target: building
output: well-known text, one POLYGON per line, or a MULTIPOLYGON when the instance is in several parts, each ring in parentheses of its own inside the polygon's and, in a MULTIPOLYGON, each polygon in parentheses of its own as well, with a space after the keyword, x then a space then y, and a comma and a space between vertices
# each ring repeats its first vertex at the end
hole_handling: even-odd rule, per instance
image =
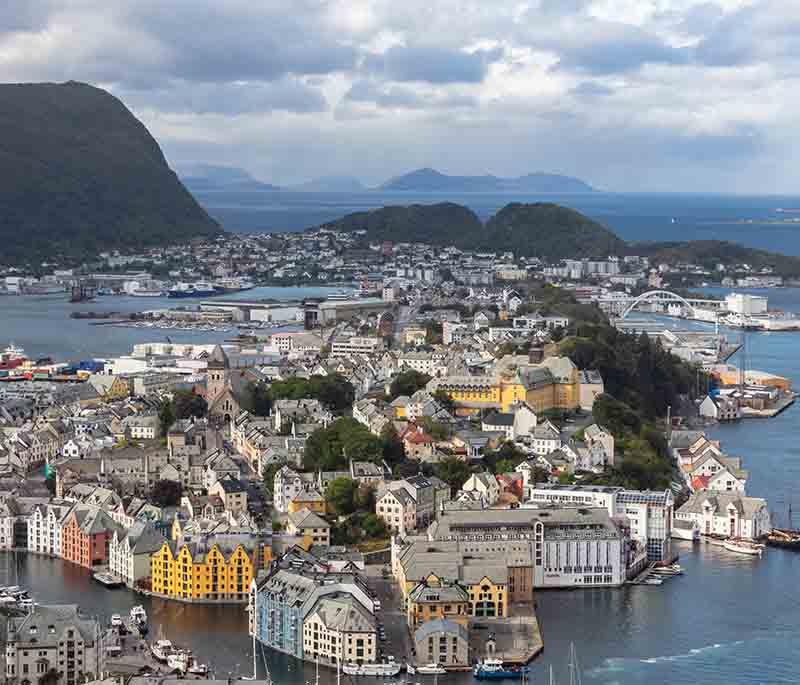
POLYGON ((331 344, 330 358, 345 357, 359 354, 368 355, 372 355, 380 352, 386 347, 383 338, 362 336, 352 336, 354 337, 340 338, 335 338, 331 344))
POLYGON ((81 615, 77 605, 35 605, 25 616, 5 618, 5 667, 6 683, 24 685, 45 681, 59 685, 76 685, 100 678, 102 658, 100 643, 100 628, 98 620, 81 615))
POLYGON ((752 539, 758 539, 770 533, 772 529, 770 512, 764 499, 745 496, 738 492, 718 492, 706 490, 700 490, 693 493, 690 497, 675 513, 675 520, 692 521, 698 524, 701 534, 752 539))
POLYGON ((327 507, 325 498, 315 489, 312 488, 307 490, 302 491, 298 494, 289 502, 288 513, 296 513, 304 509, 322 515, 327 514, 327 507))
POLYGON ((735 421, 741 419, 741 410, 739 400, 734 397, 717 396, 707 395, 698 406, 699 415, 703 417, 719 421, 735 421))
POLYGON ((648 561, 668 561, 671 557, 671 545, 674 498, 670 490, 660 491, 635 491, 613 486, 568 485, 545 483, 537 483, 530 490, 530 502, 536 506, 583 507, 603 507, 610 517, 625 517, 628 521, 631 539, 640 542, 647 552, 648 561))
POLYGON ((407 609, 407 622, 410 630, 414 631, 419 626, 429 621, 438 620, 446 620, 466 626, 471 613, 470 598, 469 590, 458 581, 443 581, 437 577, 431 576, 421 580, 408 594, 406 601, 407 609))
POLYGON ((61 557, 61 534, 63 522, 74 504, 55 500, 48 504, 35 507, 28 518, 28 525, 27 529, 28 539, 27 550, 33 553, 57 557, 61 557))
POLYGON ((276 511, 281 513, 285 513, 289 511, 289 505, 300 493, 313 487, 313 478, 297 472, 287 466, 283 466, 275 474, 273 481, 273 506, 276 511))
POLYGON ((377 620, 374 615, 351 595, 347 593, 337 593, 319 597, 303 622, 303 649, 305 658, 329 664, 344 663, 364 664, 376 662, 378 650, 377 620))
POLYGON ((287 534, 301 536, 309 539, 312 545, 319 545, 330 546, 330 524, 324 519, 317 514, 307 509, 303 509, 294 513, 289 513, 287 520, 287 534))
POLYGON ((447 511, 428 527, 428 536, 430 540, 457 541, 464 553, 486 554, 492 551, 503 552, 514 542, 532 545, 532 587, 581 587, 622 585, 626 579, 629 550, 627 537, 620 526, 612 520, 605 509, 578 507, 554 509, 491 509, 475 511, 447 511))
POLYGON ((61 528, 61 558, 90 569, 100 566, 107 565, 110 539, 119 526, 104 510, 94 506, 77 505, 67 515, 61 528))
POLYGON ((484 472, 482 473, 473 473, 462 486, 462 490, 466 492, 474 492, 479 494, 485 501, 488 506, 493 506, 498 500, 500 496, 500 488, 495 477, 490 473, 484 472))
POLYGON ((238 478, 230 477, 226 477, 215 482, 208 490, 209 496, 218 496, 223 503, 225 510, 230 512, 234 516, 248 512, 247 504, 248 500, 247 491, 243 483, 238 478))
POLYGON ((151 556, 151 589, 154 594, 175 600, 191 602, 242 603, 248 600, 250 584, 257 570, 263 566, 264 551, 262 541, 257 536, 231 535, 220 534, 201 537, 195 541, 189 537, 175 541, 164 541, 158 551, 151 556))
POLYGON ((468 632, 464 625, 445 619, 435 619, 422 624, 413 634, 413 638, 416 654, 420 662, 441 664, 446 668, 461 668, 470 665, 468 632))
POLYGON ((391 489, 386 490, 376 498, 376 515, 383 520, 389 530, 403 535, 416 530, 416 503, 413 497, 402 487, 395 490, 391 489))
POLYGON ((115 530, 110 540, 108 566, 110 572, 123 580, 129 588, 136 587, 139 582, 149 578, 151 573, 151 555, 160 550, 164 542, 164 537, 151 522, 135 521, 132 526, 115 530))

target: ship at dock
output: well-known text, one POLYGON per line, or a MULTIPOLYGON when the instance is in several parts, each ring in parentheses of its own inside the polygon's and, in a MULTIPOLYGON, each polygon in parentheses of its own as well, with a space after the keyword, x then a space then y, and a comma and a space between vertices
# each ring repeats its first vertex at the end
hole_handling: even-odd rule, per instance
POLYGON ((188 298, 207 297, 222 294, 225 292, 222 288, 216 286, 208 282, 201 281, 194 283, 186 283, 182 282, 177 284, 166 292, 169 298, 188 298))

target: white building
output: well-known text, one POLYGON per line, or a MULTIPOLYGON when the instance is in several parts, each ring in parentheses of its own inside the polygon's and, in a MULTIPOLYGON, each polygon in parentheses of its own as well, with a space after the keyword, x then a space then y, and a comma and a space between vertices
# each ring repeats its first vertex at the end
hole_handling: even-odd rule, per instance
POLYGON ((701 535, 715 534, 730 537, 757 539, 767 534, 772 530, 771 519, 766 501, 760 498, 747 497, 737 492, 717 492, 701 490, 694 493, 675 513, 676 520, 694 521, 699 525, 701 535))
POLYGON ((744 316, 753 316, 765 314, 767 311, 767 305, 768 301, 766 297, 752 295, 739 293, 731 293, 725 297, 725 306, 727 311, 744 316))
POLYGON ((358 664, 375 662, 377 657, 377 622, 374 616, 353 597, 345 592, 340 594, 324 596, 318 599, 315 605, 303 622, 303 649, 305 658, 334 664, 338 662, 358 664))
POLYGON ((367 355, 374 354, 383 350, 385 346, 383 338, 362 336, 356 336, 347 338, 337 338, 332 342, 330 358, 344 357, 356 354, 363 354, 367 355))
POLYGON ((155 528, 151 523, 136 520, 131 527, 126 529, 115 530, 109 542, 109 572, 123 579, 128 587, 134 587, 138 581, 151 576, 151 555, 161 548, 165 539, 155 528))
POLYGON ((313 484, 313 476, 310 478, 305 478, 287 466, 284 466, 275 473, 273 484, 273 508, 280 513, 284 513, 288 512, 289 503, 299 494, 311 488, 313 484))
POLYGON ((57 557, 61 556, 61 527, 74 503, 54 501, 48 504, 35 507, 28 518, 27 532, 28 536, 28 551, 39 554, 57 557))
POLYGON ((500 494, 500 488, 494 475, 490 473, 479 473, 472 474, 462 486, 461 490, 467 492, 476 492, 483 497, 489 506, 493 506, 498 501, 500 494))

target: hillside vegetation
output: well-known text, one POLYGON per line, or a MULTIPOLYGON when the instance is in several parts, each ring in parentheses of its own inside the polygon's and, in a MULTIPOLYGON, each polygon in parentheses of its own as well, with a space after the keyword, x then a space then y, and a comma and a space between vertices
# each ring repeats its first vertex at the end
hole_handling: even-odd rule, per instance
POLYGON ((37 262, 57 256, 87 257, 108 248, 149 246, 178 242, 219 232, 219 226, 202 209, 170 169, 158 145, 146 129, 119 100, 103 90, 83 84, 73 82, 62 84, 0 84, 0 208, 0 237, 3 247, 0 260, 5 263, 37 262))
POLYGON ((576 257, 605 257, 626 252, 626 243, 600 224, 574 210, 550 203, 519 204, 515 202, 504 207, 484 225, 470 209, 454 203, 440 203, 429 205, 394 206, 351 214, 322 226, 331 230, 348 231, 366 231, 367 240, 390 240, 396 242, 420 242, 443 246, 452 245, 461 249, 497 252, 509 250, 520 256, 546 257, 554 260, 576 257))
POLYGON ((380 186, 378 190, 389 191, 439 192, 499 192, 582 193, 595 192, 592 187, 580 179, 562 175, 537 172, 518 177, 504 178, 491 175, 467 176, 453 176, 444 174, 434 169, 425 168, 415 170, 391 179, 380 186))

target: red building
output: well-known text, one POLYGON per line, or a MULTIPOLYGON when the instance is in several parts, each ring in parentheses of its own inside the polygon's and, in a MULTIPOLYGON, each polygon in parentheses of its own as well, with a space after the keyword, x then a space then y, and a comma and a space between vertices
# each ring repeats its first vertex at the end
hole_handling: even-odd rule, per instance
POLYGON ((62 527, 61 558, 87 568, 91 568, 107 564, 109 543, 117 525, 105 511, 94 507, 86 507, 78 506, 70 514, 62 527))

